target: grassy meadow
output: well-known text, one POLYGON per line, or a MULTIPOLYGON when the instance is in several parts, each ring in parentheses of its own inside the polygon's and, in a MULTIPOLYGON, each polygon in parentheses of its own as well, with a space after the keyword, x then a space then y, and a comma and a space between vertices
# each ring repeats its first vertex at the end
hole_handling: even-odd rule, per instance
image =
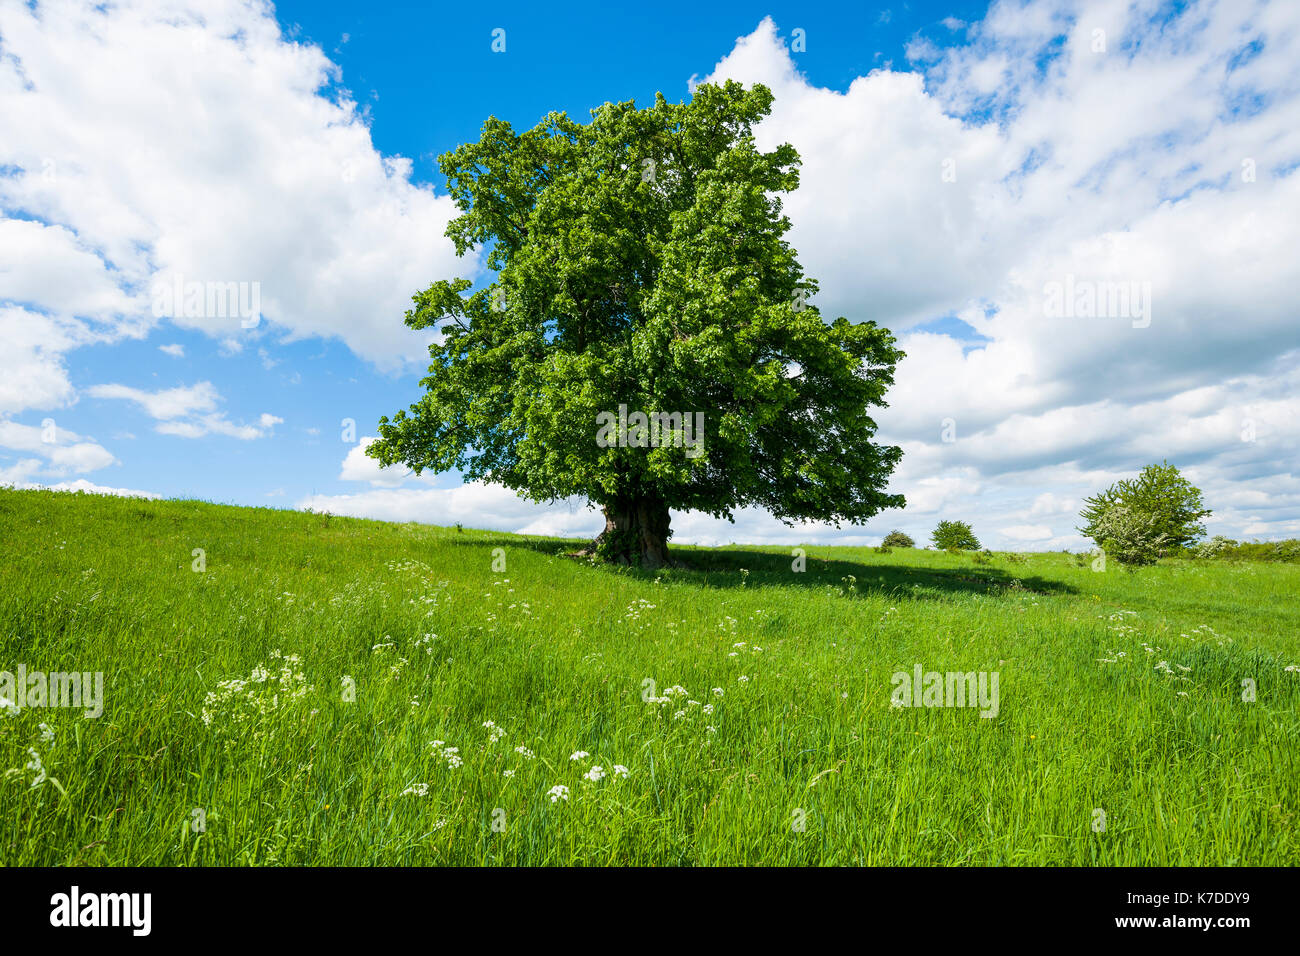
POLYGON ((0 712, 0 863, 8 865, 754 865, 1294 865, 1300 861, 1300 565, 1174 560, 1131 574, 1114 567, 1099 573, 1067 553, 979 556, 807 545, 803 572, 788 547, 673 548, 683 566, 655 573, 599 566, 568 556, 577 542, 201 503, 0 490, 0 672, 103 672, 102 716, 38 705, 0 712), (968 707, 891 707, 891 674, 924 670, 999 673, 997 716, 968 707))

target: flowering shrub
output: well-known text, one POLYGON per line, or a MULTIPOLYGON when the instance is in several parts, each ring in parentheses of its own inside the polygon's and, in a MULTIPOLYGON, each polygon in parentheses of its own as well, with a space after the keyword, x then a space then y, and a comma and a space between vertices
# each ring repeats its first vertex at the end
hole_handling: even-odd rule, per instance
POLYGON ((1169 546, 1169 536, 1159 530, 1158 519, 1154 516, 1133 510, 1123 505, 1112 505, 1094 518, 1092 529, 1094 538, 1105 553, 1129 568, 1153 564, 1169 546))
POLYGON ((1201 542, 1192 549, 1193 555, 1198 558, 1212 558, 1222 556, 1226 552, 1238 546, 1238 542, 1234 540, 1221 535, 1217 535, 1207 541, 1201 542))

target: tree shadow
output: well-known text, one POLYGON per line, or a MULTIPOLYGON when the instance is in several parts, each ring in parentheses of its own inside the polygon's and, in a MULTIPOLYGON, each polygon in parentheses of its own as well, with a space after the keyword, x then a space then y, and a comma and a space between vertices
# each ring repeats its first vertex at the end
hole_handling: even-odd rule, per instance
POLYGON ((851 560, 817 557, 809 552, 803 572, 793 570, 793 559, 789 554, 746 550, 700 550, 673 549, 672 555, 677 564, 672 570, 675 580, 692 580, 704 587, 721 589, 766 586, 793 586, 814 589, 835 588, 858 593, 891 592, 907 597, 933 597, 936 593, 988 594, 1020 592, 1044 595, 1078 593, 1078 589, 1068 584, 1034 575, 1017 574, 991 562, 956 568, 934 568, 903 564, 869 564, 851 560))
MULTIPOLYGON (((595 563, 593 569, 649 582, 661 577, 715 589, 774 586, 814 589, 834 588, 859 593, 894 593, 901 597, 927 598, 943 594, 993 594, 1021 592, 1043 595, 1080 593, 1076 587, 1035 575, 1018 574, 994 563, 1000 558, 959 568, 933 568, 898 563, 869 564, 851 560, 815 556, 816 546, 804 546, 808 552, 804 572, 793 571, 793 557, 786 551, 775 552, 678 546, 669 548, 673 566, 655 570, 595 563)), ((467 532, 442 539, 453 544, 483 548, 520 548, 555 557, 585 562, 589 559, 575 554, 590 543, 588 539, 522 537, 486 532, 467 532)))
POLYGON ((519 536, 500 533, 467 530, 463 535, 453 532, 450 536, 439 539, 437 543, 478 548, 491 548, 495 547, 524 549, 554 556, 565 556, 586 547, 590 544, 590 539, 574 539, 553 537, 519 536))

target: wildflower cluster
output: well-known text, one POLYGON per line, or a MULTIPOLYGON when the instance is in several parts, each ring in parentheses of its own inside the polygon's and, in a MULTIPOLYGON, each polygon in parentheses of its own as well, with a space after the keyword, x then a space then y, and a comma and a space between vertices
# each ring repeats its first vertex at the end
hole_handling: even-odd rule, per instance
MULTIPOLYGON (((590 763, 591 754, 583 749, 570 753, 569 763, 590 764, 580 775, 580 781, 584 787, 590 787, 598 784, 605 780, 612 774, 615 780, 626 780, 632 772, 623 764, 614 764, 608 771, 602 764, 590 763)), ((552 804, 569 800, 571 792, 569 785, 556 784, 546 794, 552 804)))
POLYGON ((429 745, 434 756, 444 760, 448 769, 453 770, 460 768, 463 762, 459 754, 459 747, 447 746, 443 740, 433 740, 429 745))
POLYGON ((286 709, 314 691, 314 686, 309 684, 300 668, 301 661, 298 655, 284 655, 277 649, 270 652, 270 660, 254 668, 248 677, 219 681, 215 690, 205 696, 201 714, 202 722, 220 736, 241 734, 251 729, 258 734, 265 720, 286 709))

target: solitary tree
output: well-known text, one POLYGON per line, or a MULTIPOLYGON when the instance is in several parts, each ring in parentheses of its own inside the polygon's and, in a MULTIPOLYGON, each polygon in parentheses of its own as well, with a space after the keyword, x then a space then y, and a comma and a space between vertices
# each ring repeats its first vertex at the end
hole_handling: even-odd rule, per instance
POLYGON ((931 537, 936 547, 943 550, 979 550, 981 546, 968 523, 960 521, 941 520, 932 533, 931 537))
POLYGON ((770 110, 771 92, 730 82, 698 87, 690 103, 604 104, 585 125, 556 112, 522 135, 495 117, 485 123, 480 139, 439 157, 452 196, 462 212, 446 230, 460 254, 484 244, 495 281, 469 295, 469 280, 439 281, 415 296, 405 323, 415 329, 439 327, 423 396, 408 410, 382 419, 368 454, 384 463, 438 471, 459 468, 467 479, 496 482, 541 502, 582 495, 604 510, 605 527, 592 549, 608 559, 654 567, 667 563, 671 507, 731 519, 736 508, 759 505, 787 523, 802 519, 862 523, 880 510, 906 503, 884 488, 902 449, 875 444, 871 406, 882 406, 900 353, 887 329, 839 318, 828 325, 807 299, 817 290, 783 237, 790 226, 776 194, 798 187, 798 154, 787 144, 765 153, 756 148, 751 127, 770 110))
MULTIPOLYGON (((1150 553, 1152 560, 1174 549, 1184 547, 1201 538, 1206 533, 1199 520, 1211 514, 1204 506, 1200 491, 1167 462, 1147 466, 1137 478, 1114 483, 1102 492, 1086 499, 1081 516, 1086 523, 1079 531, 1109 553, 1120 540, 1128 542, 1125 549, 1135 554, 1150 553), (1115 530, 1121 527, 1127 529, 1122 535, 1115 530), (1118 511, 1118 516, 1110 516, 1111 511, 1118 511)), ((1151 562, 1145 558, 1125 563, 1138 564, 1151 562)))

